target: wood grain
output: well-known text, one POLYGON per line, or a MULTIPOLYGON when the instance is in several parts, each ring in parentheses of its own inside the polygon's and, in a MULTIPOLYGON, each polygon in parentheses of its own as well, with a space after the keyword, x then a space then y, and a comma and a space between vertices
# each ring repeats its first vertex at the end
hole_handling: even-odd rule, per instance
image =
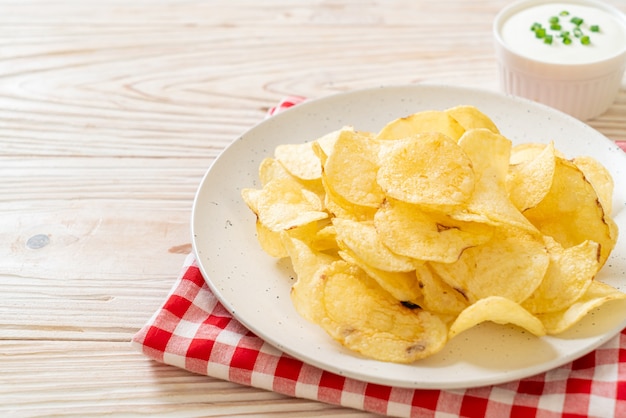
MULTIPOLYGON (((491 21, 507 0, 378 1, 332 0, 253 1, 249 0, 109 0, 97 3, 72 0, 0 0, 0 313, 0 412, 4 416, 96 415, 241 416, 372 416, 362 412, 284 396, 197 375, 150 361, 132 348, 129 340, 163 302, 191 246, 189 223, 195 190, 210 163, 233 140, 265 117, 266 111, 284 96, 293 94, 313 98, 365 87, 414 83, 451 84, 497 90, 496 71, 491 38, 491 21)), ((626 91, 623 87, 613 108, 590 124, 613 140, 626 140, 626 91)), ((615 0, 609 2, 626 11, 625 3, 615 0)))

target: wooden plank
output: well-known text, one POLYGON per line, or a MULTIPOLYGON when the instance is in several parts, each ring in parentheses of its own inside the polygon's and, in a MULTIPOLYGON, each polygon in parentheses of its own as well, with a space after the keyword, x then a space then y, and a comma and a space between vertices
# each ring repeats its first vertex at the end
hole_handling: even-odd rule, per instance
POLYGON ((5 416, 75 416, 110 414, 118 415, 201 416, 213 417, 224 416, 320 416, 363 417, 374 416, 362 412, 302 399, 295 399, 271 392, 260 390, 190 373, 180 369, 152 361, 132 349, 128 343, 60 342, 27 341, 28 349, 24 347, 24 341, 0 341, 0 351, 2 355, 2 373, 0 377, 0 412, 5 416))

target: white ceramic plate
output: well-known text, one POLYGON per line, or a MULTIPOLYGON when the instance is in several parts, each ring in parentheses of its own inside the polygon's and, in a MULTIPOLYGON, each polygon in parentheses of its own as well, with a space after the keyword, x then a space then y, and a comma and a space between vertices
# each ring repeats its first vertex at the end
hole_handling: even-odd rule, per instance
POLYGON ((345 93, 303 103, 260 123, 235 141, 213 163, 199 186, 192 214, 193 244, 201 270, 212 290, 229 311, 251 331, 284 352, 322 369, 364 381, 401 387, 450 389, 496 384, 527 377, 559 366, 584 355, 610 339, 626 326, 626 303, 612 302, 591 314, 573 329, 558 337, 536 338, 513 327, 485 323, 452 339, 440 353, 410 365, 394 364, 365 359, 334 342, 323 330, 301 318, 293 308, 288 292, 295 278, 288 262, 274 260, 261 250, 255 237, 255 217, 239 196, 242 188, 259 187, 258 166, 262 159, 272 154, 278 144, 309 141, 345 125, 351 125, 360 130, 377 131, 390 120, 422 110, 446 108, 462 104, 473 104, 491 117, 504 135, 515 143, 554 141, 557 148, 568 156, 589 155, 603 162, 613 175, 615 183, 614 218, 623 233, 611 257, 598 278, 626 291, 626 155, 611 141, 587 125, 558 111, 529 101, 476 90, 446 86, 413 85, 376 88, 345 93))

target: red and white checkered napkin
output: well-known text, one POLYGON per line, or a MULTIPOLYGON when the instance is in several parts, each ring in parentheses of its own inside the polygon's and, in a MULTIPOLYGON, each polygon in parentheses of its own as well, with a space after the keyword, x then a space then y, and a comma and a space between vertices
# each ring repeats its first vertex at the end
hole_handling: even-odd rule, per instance
MULTIPOLYGON (((328 372, 304 363, 274 348, 252 333, 231 316, 210 290, 197 266, 194 256, 190 254, 165 303, 133 338, 133 344, 152 359, 196 373, 276 392, 290 396, 315 400, 390 416, 407 417, 545 417, 626 417, 626 330, 595 351, 571 363, 545 373, 521 380, 499 385, 461 390, 419 390, 391 387, 359 381, 328 372)), ((269 115, 300 102, 302 98, 294 97, 287 99, 271 110, 269 115)))

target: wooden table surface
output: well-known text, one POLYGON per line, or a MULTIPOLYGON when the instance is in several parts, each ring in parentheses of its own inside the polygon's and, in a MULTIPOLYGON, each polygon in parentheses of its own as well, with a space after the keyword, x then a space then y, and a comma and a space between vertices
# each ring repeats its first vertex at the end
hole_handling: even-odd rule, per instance
MULTIPOLYGON (((190 373, 149 360, 130 346, 130 339, 163 302, 191 247, 189 222, 195 190, 212 160, 236 137, 264 118, 267 110, 288 94, 313 98, 354 89, 393 84, 440 83, 498 90, 491 32, 492 18, 509 0, 449 0, 431 1, 289 0, 107 0, 100 2, 73 0, 0 0, 0 416, 135 414, 185 416, 368 416, 362 412, 288 397, 190 373)), ((603 115, 588 123, 613 140, 626 140, 626 81, 614 105, 603 115)), ((610 2, 626 12, 626 2, 615 0, 610 2)))

